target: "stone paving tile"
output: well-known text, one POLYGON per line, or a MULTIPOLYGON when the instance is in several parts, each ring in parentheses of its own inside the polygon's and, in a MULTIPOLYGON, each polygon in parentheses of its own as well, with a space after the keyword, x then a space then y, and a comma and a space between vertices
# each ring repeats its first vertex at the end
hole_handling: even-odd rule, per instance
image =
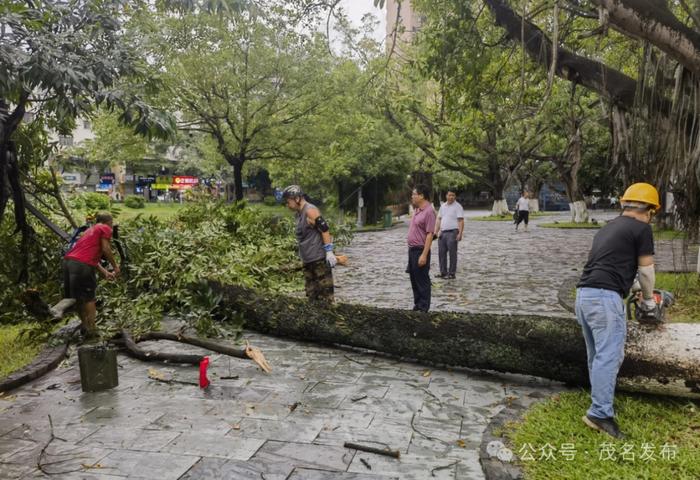
POLYGON ((320 470, 316 470, 304 468, 295 468, 288 480, 398 480, 398 477, 392 477, 368 474, 348 473, 342 473, 320 470))
POLYGON ((110 427, 103 427, 94 433, 82 439, 78 444, 86 446, 90 446, 114 449, 123 449, 141 451, 158 451, 179 436, 180 432, 157 430, 136 429, 127 427, 110 427))
POLYGON ((227 437, 242 438, 271 439, 283 441, 298 442, 311 442, 317 437, 324 426, 324 420, 321 418, 310 418, 302 420, 294 420, 287 416, 287 420, 277 421, 249 418, 245 418, 227 433, 227 437))
POLYGON ((239 423, 241 417, 237 416, 224 418, 218 416, 188 412, 185 404, 180 412, 176 413, 164 414, 151 423, 144 426, 144 429, 151 430, 160 430, 180 432, 204 432, 223 436, 231 429, 233 424, 239 423))
POLYGON ((112 451, 108 449, 96 448, 72 444, 54 440, 45 450, 42 455, 45 443, 35 444, 32 448, 18 452, 9 459, 7 463, 14 463, 33 467, 29 476, 38 475, 45 479, 44 474, 36 468, 41 455, 41 463, 45 471, 55 478, 70 473, 79 472, 90 469, 90 466, 97 465, 112 451))
POLYGON ((342 395, 346 397, 357 398, 365 395, 369 397, 383 398, 389 389, 389 385, 363 384, 346 384, 323 381, 315 384, 306 391, 312 395, 323 394, 329 394, 342 395))
POLYGON ((14 464, 4 463, 0 462, 0 478, 10 480, 18 479, 23 476, 28 474, 33 471, 32 467, 28 465, 14 464))
POLYGON ((253 418, 273 420, 282 420, 290 414, 292 404, 267 402, 259 404, 247 402, 240 402, 228 400, 224 400, 214 407, 208 414, 217 418, 223 419, 231 423, 239 423, 241 418, 253 418))
POLYGON ((340 428, 349 427, 367 428, 375 417, 375 413, 351 410, 331 409, 307 408, 302 407, 297 409, 289 415, 288 419, 299 422, 309 422, 315 419, 321 419, 323 423, 323 430, 336 430, 340 428))
POLYGON ((374 425, 368 428, 354 427, 347 427, 321 430, 314 442, 316 444, 336 446, 343 446, 345 442, 350 442, 369 446, 377 448, 389 448, 393 450, 398 450, 403 452, 407 451, 414 433, 410 427, 402 424, 390 424, 387 423, 374 425))
MULTIPOLYGON (((456 461, 447 458, 443 459, 432 457, 418 456, 410 454, 402 455, 400 459, 396 459, 380 455, 358 452, 348 468, 348 472, 367 474, 371 472, 362 460, 368 463, 373 474, 398 477, 402 480, 424 480, 434 478, 440 480, 453 480, 455 476, 456 464, 448 468, 432 471, 437 467, 444 467, 456 461)), ((473 478, 483 478, 483 476, 473 478)))
POLYGON ((188 432, 180 435, 160 450, 169 453, 241 460, 247 460, 265 443, 266 439, 239 436, 239 437, 224 436, 210 433, 188 432))
POLYGON ((122 405, 109 407, 97 407, 80 416, 76 423, 102 425, 120 426, 126 424, 134 428, 144 427, 149 424, 155 421, 162 416, 162 412, 132 405, 127 405, 126 403, 122 405))
POLYGON ((115 450, 99 461, 103 469, 113 475, 119 475, 131 478, 142 478, 164 480, 177 480, 195 464, 199 461, 200 457, 177 454, 150 452, 142 452, 123 450, 115 450))
POLYGON ((36 442, 15 439, 13 438, 4 437, 0 439, 0 462, 5 462, 9 461, 14 454, 21 451, 32 448, 36 445, 36 442))
POLYGON ((397 399, 368 397, 357 401, 347 398, 340 403, 340 408, 348 410, 355 410, 373 412, 381 412, 381 414, 388 417, 405 418, 411 415, 420 408, 424 401, 422 395, 416 395, 414 396, 405 396, 397 399))
POLYGON ((206 457, 200 460, 183 476, 178 480, 201 480, 224 479, 249 480, 260 480, 264 470, 258 466, 249 462, 232 462, 226 459, 206 457))
POLYGON ((354 455, 354 451, 340 447, 311 444, 271 441, 267 441, 255 454, 252 459, 262 463, 281 464, 290 464, 296 467, 302 467, 342 471, 346 470, 354 455))
MULTIPOLYGON (((50 438, 50 428, 47 420, 37 418, 35 422, 18 424, 17 428, 8 433, 5 437, 10 438, 26 440, 38 443, 46 443, 50 438)), ((71 443, 78 443, 83 439, 99 430, 102 427, 98 425, 82 425, 78 424, 64 425, 58 425, 54 424, 54 435, 59 438, 71 443)))

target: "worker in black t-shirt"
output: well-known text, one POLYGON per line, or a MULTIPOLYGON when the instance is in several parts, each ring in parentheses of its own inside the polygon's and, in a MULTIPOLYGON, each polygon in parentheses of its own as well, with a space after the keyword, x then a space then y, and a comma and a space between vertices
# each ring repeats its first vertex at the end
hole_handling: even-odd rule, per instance
POLYGON ((641 308, 654 309, 653 291, 655 282, 653 237, 650 222, 660 206, 658 193, 655 187, 646 183, 635 183, 628 188, 620 201, 623 210, 621 215, 608 223, 595 235, 589 257, 577 287, 576 310, 577 321, 581 324, 587 348, 588 365, 591 388, 591 405, 583 419, 584 423, 590 427, 604 432, 615 438, 625 438, 614 418, 613 402, 617 375, 624 358, 624 348, 626 337, 626 325, 623 298, 627 295, 638 273, 644 299, 641 308))

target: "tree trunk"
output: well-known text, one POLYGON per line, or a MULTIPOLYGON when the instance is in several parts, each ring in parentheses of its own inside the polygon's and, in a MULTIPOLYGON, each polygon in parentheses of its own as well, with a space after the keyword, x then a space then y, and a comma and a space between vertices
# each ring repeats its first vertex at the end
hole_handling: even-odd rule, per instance
POLYGON ((578 200, 572 203, 569 203, 569 207, 571 212, 571 218, 573 223, 587 223, 589 219, 589 215, 588 210, 586 204, 584 200, 578 200))
POLYGON ((491 215, 494 216, 506 215, 510 213, 508 207, 506 200, 502 198, 502 199, 498 200, 494 200, 491 215))
POLYGON ((236 162, 233 164, 234 172, 234 184, 235 200, 240 201, 244 199, 243 193, 242 176, 242 172, 243 162, 236 162))
POLYGON ((530 212, 539 212, 540 210, 539 203, 539 199, 537 198, 530 198, 528 204, 529 202, 529 208, 530 212))
MULTIPOLYGON (((279 295, 261 294, 248 288, 211 282, 212 289, 222 295, 221 307, 245 316, 247 328, 261 332, 300 340, 365 348, 424 362, 532 375, 578 385, 588 385, 586 349, 579 325, 572 317, 555 318, 538 316, 440 312, 425 313, 347 304, 328 305, 279 295)), ((671 324, 660 330, 646 331, 630 322, 625 360, 620 371, 618 385, 623 390, 700 398, 700 348, 694 341, 700 333, 700 324, 671 324)))

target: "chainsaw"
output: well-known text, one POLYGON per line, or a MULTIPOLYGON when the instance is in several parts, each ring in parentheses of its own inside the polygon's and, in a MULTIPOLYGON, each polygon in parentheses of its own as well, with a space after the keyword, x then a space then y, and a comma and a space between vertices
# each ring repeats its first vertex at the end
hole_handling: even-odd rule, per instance
POLYGON ((641 289, 637 290, 633 289, 627 300, 627 312, 628 320, 632 320, 633 315, 640 324, 654 326, 658 326, 665 323, 665 309, 674 304, 675 299, 672 293, 668 291, 655 289, 653 292, 653 298, 655 302, 655 308, 649 309, 643 305, 643 300, 640 294, 641 289))

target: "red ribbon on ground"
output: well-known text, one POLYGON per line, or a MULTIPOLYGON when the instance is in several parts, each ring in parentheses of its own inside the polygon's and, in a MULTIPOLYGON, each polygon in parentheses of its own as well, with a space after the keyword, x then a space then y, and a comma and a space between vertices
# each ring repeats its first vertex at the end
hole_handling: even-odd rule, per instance
POLYGON ((207 377, 207 370, 209 363, 209 357, 205 356, 200 362, 199 367, 199 386, 203 389, 207 387, 211 383, 207 377))

